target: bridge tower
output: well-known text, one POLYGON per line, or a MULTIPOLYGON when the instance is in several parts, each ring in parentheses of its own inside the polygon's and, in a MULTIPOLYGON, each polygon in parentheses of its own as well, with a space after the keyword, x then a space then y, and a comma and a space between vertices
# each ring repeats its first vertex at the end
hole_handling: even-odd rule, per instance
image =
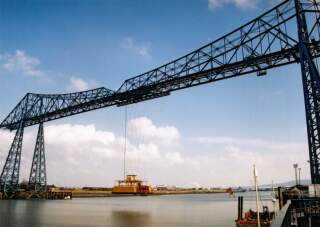
POLYGON ((15 136, 10 149, 4 166, 0 177, 0 191, 5 193, 6 195, 10 196, 16 192, 19 186, 19 179, 20 165, 22 146, 24 129, 24 125, 23 121, 21 121, 16 132, 15 136))
POLYGON ((45 154, 44 135, 43 128, 43 124, 42 121, 39 125, 37 138, 35 146, 32 164, 30 173, 29 182, 29 188, 37 192, 44 191, 46 191, 46 183, 47 185, 46 178, 46 167, 45 154))
POLYGON ((298 45, 300 56, 300 61, 302 77, 305 105, 307 127, 310 165, 311 175, 311 179, 313 184, 320 184, 320 167, 319 163, 320 159, 320 93, 320 80, 319 73, 313 58, 309 47, 310 41, 309 33, 306 20, 305 12, 302 6, 301 0, 295 0, 296 15, 298 30, 298 35, 299 41, 298 45))

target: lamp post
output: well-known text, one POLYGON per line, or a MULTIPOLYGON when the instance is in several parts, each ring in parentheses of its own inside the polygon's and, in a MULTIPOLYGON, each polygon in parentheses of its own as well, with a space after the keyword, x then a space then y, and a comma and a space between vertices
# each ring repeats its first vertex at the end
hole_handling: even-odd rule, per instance
POLYGON ((295 176, 296 186, 298 184, 298 180, 297 173, 298 164, 296 163, 294 164, 293 165, 293 166, 295 170, 295 176))
POLYGON ((301 177, 300 179, 301 175, 301 168, 298 168, 298 181, 300 186, 301 184, 301 177))

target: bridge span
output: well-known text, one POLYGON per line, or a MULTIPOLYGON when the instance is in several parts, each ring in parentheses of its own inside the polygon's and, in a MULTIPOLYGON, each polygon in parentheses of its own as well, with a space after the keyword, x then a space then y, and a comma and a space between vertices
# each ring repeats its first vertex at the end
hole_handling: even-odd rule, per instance
POLYGON ((22 99, 1 123, 0 128, 17 130, 0 177, 0 192, 10 195, 15 193, 19 186, 20 161, 21 157, 24 127, 40 124, 35 147, 29 181, 30 187, 37 191, 46 191, 46 174, 44 136, 43 124, 46 122, 110 106, 123 106, 169 95, 174 91, 217 81, 254 73, 258 76, 266 75, 268 69, 285 66, 291 64, 300 64, 303 84, 309 151, 311 178, 313 183, 320 184, 320 78, 316 60, 320 54, 320 2, 316 0, 284 0, 273 8, 229 33, 199 48, 194 51, 161 66, 132 78, 125 80, 119 88, 115 90, 100 88, 80 92, 64 94, 42 94, 28 93, 22 99))

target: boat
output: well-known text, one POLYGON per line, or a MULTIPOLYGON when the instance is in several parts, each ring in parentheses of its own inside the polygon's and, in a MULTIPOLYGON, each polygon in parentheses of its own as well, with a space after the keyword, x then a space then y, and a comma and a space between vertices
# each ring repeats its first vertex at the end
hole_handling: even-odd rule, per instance
POLYGON ((238 218, 238 220, 236 220, 236 226, 239 227, 258 227, 256 226, 264 227, 268 227, 271 225, 273 217, 274 217, 274 212, 270 212, 267 206, 264 206, 262 212, 259 212, 259 219, 260 225, 258 225, 258 217, 257 212, 251 210, 251 209, 245 213, 244 217, 238 218))
POLYGON ((245 212, 244 218, 243 215, 243 196, 239 196, 238 199, 238 218, 235 222, 237 227, 268 227, 270 226, 275 215, 275 210, 274 212, 270 212, 268 207, 267 206, 263 206, 262 212, 260 212, 259 197, 259 191, 257 181, 257 171, 255 165, 254 166, 254 177, 256 196, 256 212, 249 209, 249 211, 245 212))
POLYGON ((71 200, 71 196, 69 195, 68 195, 64 197, 64 200, 71 200))
POLYGON ((137 175, 127 175, 125 180, 121 180, 117 181, 117 183, 112 189, 112 194, 124 194, 143 195, 148 195, 152 193, 152 189, 151 186, 148 185, 143 182, 143 181, 138 179, 137 175))

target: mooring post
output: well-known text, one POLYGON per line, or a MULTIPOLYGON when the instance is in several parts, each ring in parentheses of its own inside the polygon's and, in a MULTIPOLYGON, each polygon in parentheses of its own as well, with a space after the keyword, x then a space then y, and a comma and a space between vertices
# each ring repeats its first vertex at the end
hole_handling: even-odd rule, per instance
POLYGON ((243 196, 239 196, 238 199, 238 220, 242 220, 243 218, 243 196))

